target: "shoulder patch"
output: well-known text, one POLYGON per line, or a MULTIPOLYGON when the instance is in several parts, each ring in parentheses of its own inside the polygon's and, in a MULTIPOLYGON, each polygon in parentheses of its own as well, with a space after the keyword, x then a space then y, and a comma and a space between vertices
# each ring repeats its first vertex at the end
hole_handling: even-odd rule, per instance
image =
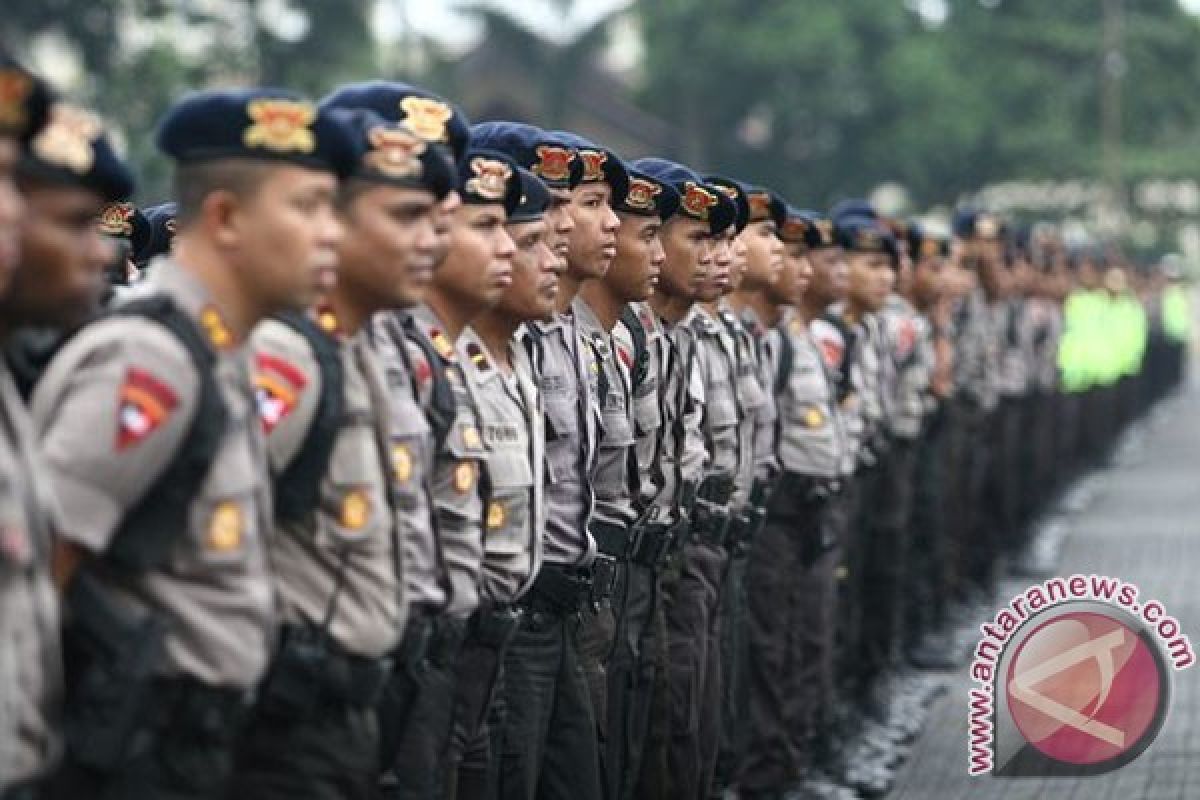
POLYGON ((632 369, 634 364, 633 356, 629 350, 622 344, 617 344, 616 349, 617 353, 621 361, 627 369, 632 369))
POLYGON ((436 328, 429 329, 429 338, 436 352, 444 359, 448 361, 455 361, 455 353, 453 345, 444 332, 436 328))
POLYGON ((480 345, 474 342, 469 342, 465 349, 467 355, 471 362, 479 372, 488 372, 491 368, 490 361, 480 345))
POLYGON ((173 389, 150 373, 137 367, 129 367, 119 392, 116 449, 123 451, 143 440, 161 426, 178 405, 178 399, 173 389))
POLYGON ((270 434, 281 421, 288 416, 295 407, 299 394, 307 384, 307 380, 302 370, 284 359, 270 354, 260 353, 256 357, 256 367, 254 380, 259 414, 265 434, 270 434))
POLYGON ((817 319, 812 322, 810 330, 819 347, 823 359, 828 368, 834 370, 840 369, 842 364, 845 351, 845 341, 841 334, 833 324, 823 319, 817 319))

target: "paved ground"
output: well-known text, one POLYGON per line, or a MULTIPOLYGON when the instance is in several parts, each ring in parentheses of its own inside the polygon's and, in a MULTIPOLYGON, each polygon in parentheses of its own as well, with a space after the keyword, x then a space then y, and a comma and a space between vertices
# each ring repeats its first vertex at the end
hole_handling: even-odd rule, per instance
MULTIPOLYGON (((1091 572, 1119 577, 1138 584, 1143 598, 1158 598, 1180 622, 1196 653, 1200 651, 1200 385, 1193 384, 1186 392, 1165 402, 1145 423, 1131 433, 1112 467, 1092 477, 1089 503, 1077 495, 1075 512, 1066 514, 1067 533, 1058 573, 1091 572)), ((1137 760, 1108 775, 1079 779, 1025 779, 969 778, 966 772, 968 678, 965 669, 951 679, 950 690, 938 700, 924 734, 918 741, 888 800, 939 800, 943 798, 971 798, 975 800, 1030 800, 1037 798, 1103 800, 1189 800, 1200 797, 1200 667, 1174 673, 1174 700, 1162 731, 1151 748, 1137 760)), ((1010 596, 1031 582, 1027 581, 1006 586, 1005 595, 1010 596)))

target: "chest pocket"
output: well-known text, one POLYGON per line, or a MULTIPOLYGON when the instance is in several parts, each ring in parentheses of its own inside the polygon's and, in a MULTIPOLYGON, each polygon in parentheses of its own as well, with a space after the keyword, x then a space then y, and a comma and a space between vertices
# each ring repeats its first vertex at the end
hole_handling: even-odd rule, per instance
POLYGON ((485 465, 491 489, 484 515, 484 537, 485 551, 490 554, 507 555, 518 555, 529 550, 532 544, 531 519, 531 503, 534 475, 528 452, 528 439, 523 438, 509 446, 495 448, 488 454, 485 465))
POLYGON ((581 433, 577 397, 567 386, 561 383, 543 394, 543 406, 546 424, 545 435, 545 451, 547 470, 551 481, 556 482, 569 476, 575 471, 583 441, 581 433))
POLYGON ((733 378, 723 356, 718 354, 710 359, 709 383, 705 386, 706 394, 705 412, 711 430, 718 430, 737 426, 738 416, 734 391, 733 378))
POLYGON ((633 412, 636 434, 640 436, 647 436, 653 433, 661 427, 663 422, 663 414, 658 389, 658 382, 656 377, 648 377, 644 383, 638 387, 633 400, 634 407, 633 412))
POLYGON ((753 362, 743 361, 738 368, 738 389, 743 408, 748 412, 757 412, 766 405, 767 399, 753 366, 753 362))
POLYGON ((465 527, 478 525, 481 518, 482 503, 479 491, 480 465, 486 454, 478 428, 472 419, 465 419, 462 413, 448 433, 438 454, 435 465, 433 485, 439 517, 444 529, 462 531, 465 527))
POLYGON ((609 447, 628 447, 634 443, 634 433, 629 410, 626 403, 626 399, 618 386, 609 389, 600 411, 600 420, 603 431, 602 445, 609 447))
POLYGON ((322 544, 333 546, 350 545, 363 552, 385 551, 389 546, 388 535, 393 520, 387 494, 392 467, 383 461, 370 415, 364 412, 355 412, 349 416, 334 445, 328 476, 321 488, 321 513, 318 535, 322 544))
POLYGON ((255 456, 247 426, 252 421, 243 413, 231 419, 229 429, 219 447, 211 469, 190 511, 190 547, 179 550, 175 556, 176 563, 185 565, 195 559, 203 563, 240 564, 261 547, 263 533, 260 503, 263 503, 261 468, 255 456))

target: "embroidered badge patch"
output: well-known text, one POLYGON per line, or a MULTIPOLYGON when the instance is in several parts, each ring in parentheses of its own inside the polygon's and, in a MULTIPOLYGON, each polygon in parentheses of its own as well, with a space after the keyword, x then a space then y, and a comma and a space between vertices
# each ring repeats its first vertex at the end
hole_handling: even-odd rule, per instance
POLYGON ((404 121, 413 132, 428 142, 445 142, 447 138, 447 123, 453 118, 453 111, 447 104, 432 98, 411 95, 402 99, 400 103, 401 110, 405 114, 404 121))
POLYGON ((363 159, 367 166, 385 177, 395 179, 419 178, 422 172, 422 165, 419 157, 425 150, 427 146, 425 141, 406 130, 394 128, 375 127, 368 132, 368 140, 372 148, 363 159))
POLYGON ((106 205, 99 216, 98 225, 100 232, 106 235, 127 238, 131 236, 133 231, 132 220, 136 209, 131 203, 119 202, 106 205))
POLYGON ((173 389, 148 372, 136 367, 131 367, 127 370, 124 382, 119 390, 116 450, 123 451, 141 441, 155 431, 165 421, 178 405, 178 399, 173 389))
POLYGON ((541 145, 536 148, 538 162, 534 164, 531 171, 540 177, 548 181, 561 182, 569 180, 570 174, 570 165, 574 156, 572 152, 565 148, 554 145, 541 145))
POLYGON ((243 133, 244 144, 248 147, 255 147, 278 152, 312 153, 316 147, 316 137, 310 127, 316 117, 316 109, 307 102, 282 99, 258 99, 247 103, 247 114, 253 122, 243 133))
POLYGON ((370 499, 365 489, 358 488, 347 492, 343 497, 339 516, 339 520, 342 527, 352 531, 357 531, 365 527, 371 517, 371 506, 370 499))
POLYGON ((661 186, 641 178, 633 177, 630 181, 629 188, 625 201, 625 205, 636 210, 650 212, 655 210, 656 197, 662 192, 661 186))
POLYGON ((300 393, 308 382, 302 370, 285 360, 271 354, 261 353, 256 356, 255 387, 259 414, 265 433, 269 435, 281 421, 287 417, 295 407, 300 393))
POLYGON ((603 167, 609 157, 606 152, 588 149, 579 150, 579 155, 583 162, 584 168, 583 180, 586 182, 598 182, 604 180, 604 176, 603 167))
POLYGON ((210 517, 205 539, 206 548, 211 552, 222 553, 234 552, 240 548, 242 543, 244 524, 242 510, 238 502, 227 500, 219 503, 215 506, 210 517))
POLYGON ((94 141, 101 134, 102 126, 96 117, 82 109, 63 103, 58 103, 53 106, 48 124, 34 139, 31 145, 32 152, 43 161, 68 170, 78 175, 85 175, 91 170, 95 160, 94 141))
POLYGON ((475 480, 475 467, 473 463, 468 461, 463 461, 458 463, 454 469, 453 476, 453 486, 456 491, 461 494, 465 494, 474 486, 475 480))
POLYGON ((0 126, 8 128, 21 128, 25 126, 28 120, 28 113, 25 103, 33 88, 33 82, 29 76, 15 69, 0 69, 0 126))
POLYGON ((466 191, 486 200, 500 201, 504 199, 509 181, 512 177, 512 169, 502 162, 492 159, 481 157, 475 157, 470 160, 469 165, 474 175, 465 185, 466 191))
POLYGON ((718 203, 718 199, 711 191, 692 182, 686 182, 682 204, 683 209, 691 216, 703 221, 707 221, 709 217, 709 210, 718 203))
POLYGON ((413 471, 413 456, 407 444, 401 443, 393 444, 391 455, 394 480, 399 484, 407 484, 411 478, 413 471))

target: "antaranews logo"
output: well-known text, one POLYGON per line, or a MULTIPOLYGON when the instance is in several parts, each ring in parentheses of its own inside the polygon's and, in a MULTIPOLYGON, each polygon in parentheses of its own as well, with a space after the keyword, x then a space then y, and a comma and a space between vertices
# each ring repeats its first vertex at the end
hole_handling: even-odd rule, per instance
POLYGON ((982 635, 971 662, 971 676, 976 685, 969 690, 969 724, 968 773, 1009 777, 1094 775, 1112 771, 1134 760, 1151 745, 1165 721, 1171 695, 1171 672, 1189 668, 1195 661, 1190 641, 1159 601, 1139 602, 1137 586, 1113 577, 1076 575, 1048 580, 1025 589, 980 628, 982 635))

